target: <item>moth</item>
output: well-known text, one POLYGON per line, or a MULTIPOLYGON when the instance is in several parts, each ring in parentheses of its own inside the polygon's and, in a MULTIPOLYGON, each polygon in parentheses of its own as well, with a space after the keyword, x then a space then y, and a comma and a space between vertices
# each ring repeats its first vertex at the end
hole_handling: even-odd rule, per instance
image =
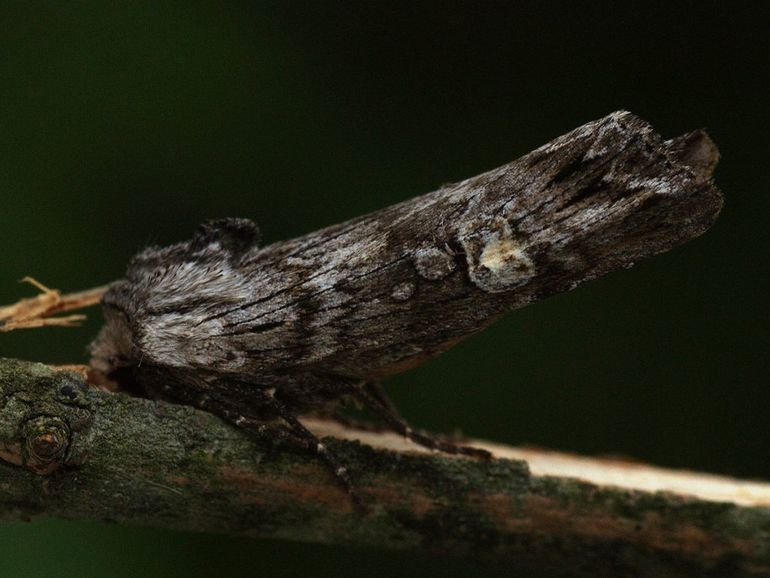
POLYGON ((124 279, 112 284, 103 298, 104 326, 91 346, 92 366, 120 383, 139 385, 146 394, 206 409, 242 428, 259 431, 275 419, 284 422, 287 435, 318 455, 355 499, 359 500, 349 471, 298 418, 306 413, 333 412, 342 401, 352 399, 368 408, 390 428, 421 445, 445 452, 489 458, 483 450, 458 446, 411 428, 392 404, 379 383, 388 376, 417 365, 490 324, 502 314, 666 250, 705 231, 717 216, 723 200, 710 179, 719 154, 703 130, 664 142, 646 123, 628 112, 618 112, 585 125, 500 168, 358 218, 291 240, 260 247, 257 227, 249 220, 232 218, 207 222, 187 241, 164 248, 150 247, 132 258, 124 279))

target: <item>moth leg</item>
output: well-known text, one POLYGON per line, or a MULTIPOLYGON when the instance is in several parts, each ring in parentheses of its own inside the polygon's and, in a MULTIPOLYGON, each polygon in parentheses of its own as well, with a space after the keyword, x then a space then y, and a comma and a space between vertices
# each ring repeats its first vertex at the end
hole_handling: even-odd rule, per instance
POLYGON ((368 393, 372 396, 390 412, 405 422, 401 416, 399 411, 385 391, 380 380, 372 380, 365 382, 364 387, 368 393))
POLYGON ((195 400, 198 407, 214 412, 234 425, 252 433, 261 434, 268 432, 272 435, 298 443, 321 459, 344 489, 357 509, 362 512, 366 512, 367 508, 363 499, 350 478, 347 468, 328 449, 317 436, 307 429, 287 407, 273 396, 265 392, 261 393, 260 406, 271 409, 273 414, 277 415, 289 428, 285 429, 244 414, 242 409, 216 396, 207 394, 195 400))
POLYGON ((290 431, 297 440, 310 451, 316 454, 325 464, 339 483, 345 490, 356 508, 360 511, 364 511, 368 509, 365 502, 350 477, 348 470, 315 434, 306 428, 298 419, 294 413, 276 398, 264 393, 264 404, 272 408, 275 412, 289 427, 290 431))
POLYGON ((324 419, 331 420, 341 425, 345 428, 376 432, 377 431, 382 431, 383 427, 381 425, 365 420, 355 418, 347 415, 338 410, 327 412, 323 412, 316 414, 319 418, 324 419))
POLYGON ((267 422, 252 415, 245 414, 242 407, 210 394, 206 394, 194 398, 194 404, 191 397, 187 402, 207 411, 216 414, 230 423, 249 432, 262 435, 269 432, 273 436, 282 440, 296 441, 292 431, 284 427, 278 426, 274 423, 267 422))
POLYGON ((396 432, 404 436, 410 440, 426 448, 441 451, 445 453, 466 455, 489 460, 493 457, 491 453, 482 449, 458 445, 438 439, 424 433, 414 430, 400 415, 378 382, 371 381, 366 383, 354 393, 361 402, 378 416, 396 432))

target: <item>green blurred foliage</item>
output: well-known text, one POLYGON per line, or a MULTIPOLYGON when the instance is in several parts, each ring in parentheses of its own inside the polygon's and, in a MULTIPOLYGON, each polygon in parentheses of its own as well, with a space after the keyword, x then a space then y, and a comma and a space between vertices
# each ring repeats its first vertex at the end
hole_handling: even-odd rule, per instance
MULTIPOLYGON (((769 479, 768 377, 768 113, 770 36, 762 2, 651 2, 612 7, 607 3, 559 2, 229 2, 1 2, 0 14, 0 304, 33 292, 15 282, 26 274, 66 291, 86 288, 120 277, 129 257, 144 245, 186 239, 201 220, 224 215, 257 219, 268 242, 292 237, 393 203, 502 164, 583 123, 622 107, 637 113, 668 137, 705 125, 724 156, 715 180, 727 196, 723 216, 708 235, 661 257, 515 313, 436 360, 387 384, 403 413, 417 425, 514 443, 530 443, 577 452, 623 454, 664 465, 769 479)), ((0 576, 241 576, 306 574, 320 576, 419 574, 458 576, 502 573, 502 568, 471 561, 448 562, 416 553, 389 553, 54 521, 0 526, 0 576)), ((99 327, 97 312, 81 330, 47 329, 0 336, 0 354, 57 363, 85 361, 85 346, 99 327)))

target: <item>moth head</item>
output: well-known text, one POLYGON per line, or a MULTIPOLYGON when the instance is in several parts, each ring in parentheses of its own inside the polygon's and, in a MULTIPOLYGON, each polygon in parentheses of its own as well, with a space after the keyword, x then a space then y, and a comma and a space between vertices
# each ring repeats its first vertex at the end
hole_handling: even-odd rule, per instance
POLYGON ((90 364, 92 368, 106 376, 112 376, 119 370, 135 366, 138 361, 135 351, 133 332, 124 313, 117 309, 105 304, 104 311, 105 322, 96 339, 91 343, 90 348, 91 357, 90 364))

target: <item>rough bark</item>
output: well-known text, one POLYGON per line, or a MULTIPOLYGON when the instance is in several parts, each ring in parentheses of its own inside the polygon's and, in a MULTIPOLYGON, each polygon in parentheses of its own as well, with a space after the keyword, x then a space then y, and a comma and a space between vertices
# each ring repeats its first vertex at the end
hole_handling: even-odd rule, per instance
POLYGON ((553 567, 586 574, 685 575, 770 574, 770 484, 744 482, 702 474, 667 471, 637 464, 481 444, 499 457, 489 462, 429 453, 391 434, 357 431, 325 422, 307 422, 330 446, 350 464, 362 492, 374 506, 369 514, 361 517, 323 466, 306 452, 269 434, 249 435, 214 416, 191 407, 114 394, 87 387, 78 373, 54 370, 42 364, 0 359, 0 501, 3 520, 47 516, 198 531, 222 532, 323 543, 369 545, 384 548, 408 548, 509 560, 513 565, 539 569, 553 567))

